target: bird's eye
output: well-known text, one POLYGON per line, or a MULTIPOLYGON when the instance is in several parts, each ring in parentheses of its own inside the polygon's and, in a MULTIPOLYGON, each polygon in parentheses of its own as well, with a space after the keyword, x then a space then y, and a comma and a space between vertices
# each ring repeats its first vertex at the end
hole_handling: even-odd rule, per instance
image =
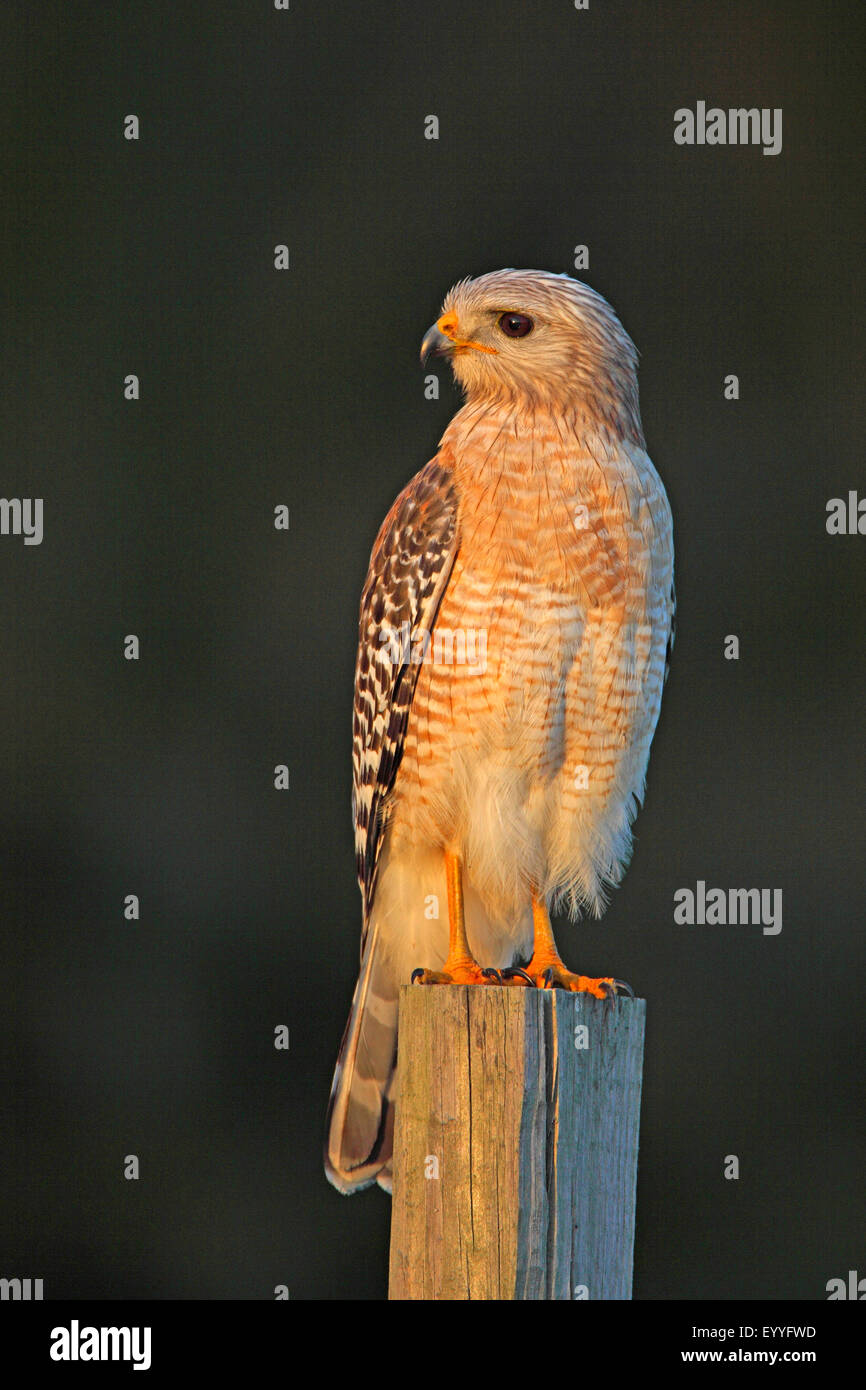
POLYGON ((533 320, 528 316, 520 313, 506 312, 501 315, 498 321, 500 329, 508 336, 514 338, 524 337, 530 333, 534 326, 533 320))

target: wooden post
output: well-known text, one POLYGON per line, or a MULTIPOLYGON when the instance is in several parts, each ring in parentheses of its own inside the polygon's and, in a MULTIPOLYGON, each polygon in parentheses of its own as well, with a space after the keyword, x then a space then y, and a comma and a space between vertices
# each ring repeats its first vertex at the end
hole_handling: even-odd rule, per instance
POLYGON ((393 1299, 629 1299, 631 1295, 640 1096, 646 1001, 620 997, 615 1003, 556 990, 487 986, 415 986, 403 987, 400 1000, 389 1295, 393 1299))

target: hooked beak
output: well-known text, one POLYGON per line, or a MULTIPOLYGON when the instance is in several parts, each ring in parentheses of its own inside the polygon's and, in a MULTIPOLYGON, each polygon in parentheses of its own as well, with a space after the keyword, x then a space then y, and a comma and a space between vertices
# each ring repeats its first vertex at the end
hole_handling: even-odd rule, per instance
POLYGON ((449 355, 454 351, 454 343, 440 330, 438 323, 431 326, 424 336, 421 346, 420 359, 423 364, 431 353, 438 357, 449 355))
POLYGON ((457 352, 473 349, 496 356, 497 349, 466 338, 457 337, 458 323, 457 314, 453 310, 441 316, 425 335, 421 347, 421 358, 422 364, 432 350, 436 356, 450 356, 457 352))

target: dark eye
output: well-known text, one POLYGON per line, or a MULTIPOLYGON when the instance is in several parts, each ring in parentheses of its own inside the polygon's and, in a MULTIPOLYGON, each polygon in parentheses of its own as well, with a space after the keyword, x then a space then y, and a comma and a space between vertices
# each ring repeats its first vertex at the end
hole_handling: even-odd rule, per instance
POLYGON ((508 312, 501 315, 498 322, 499 326, 506 335, 513 338, 520 338, 529 334, 535 325, 529 316, 519 313, 508 312))

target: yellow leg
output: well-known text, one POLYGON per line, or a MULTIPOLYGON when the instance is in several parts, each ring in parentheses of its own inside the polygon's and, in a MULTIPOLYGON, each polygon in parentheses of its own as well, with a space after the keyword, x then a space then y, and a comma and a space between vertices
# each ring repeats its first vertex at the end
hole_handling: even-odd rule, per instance
POLYGON ((413 982, 424 984, 498 984, 502 981, 497 970, 491 969, 482 969, 472 955, 466 934, 462 882, 462 866, 458 855, 446 851, 445 858, 449 928, 449 947, 447 960, 441 972, 424 969, 414 970, 412 978, 413 982))
MULTIPOLYGON (((541 988, 559 987, 575 992, 587 992, 601 999, 616 994, 619 988, 631 994, 630 988, 622 982, 606 977, 596 979, 572 973, 567 969, 558 953, 546 903, 532 892, 532 905, 534 934, 533 955, 526 968, 526 973, 535 985, 541 988)), ((520 983, 519 976, 514 983, 520 983)))

